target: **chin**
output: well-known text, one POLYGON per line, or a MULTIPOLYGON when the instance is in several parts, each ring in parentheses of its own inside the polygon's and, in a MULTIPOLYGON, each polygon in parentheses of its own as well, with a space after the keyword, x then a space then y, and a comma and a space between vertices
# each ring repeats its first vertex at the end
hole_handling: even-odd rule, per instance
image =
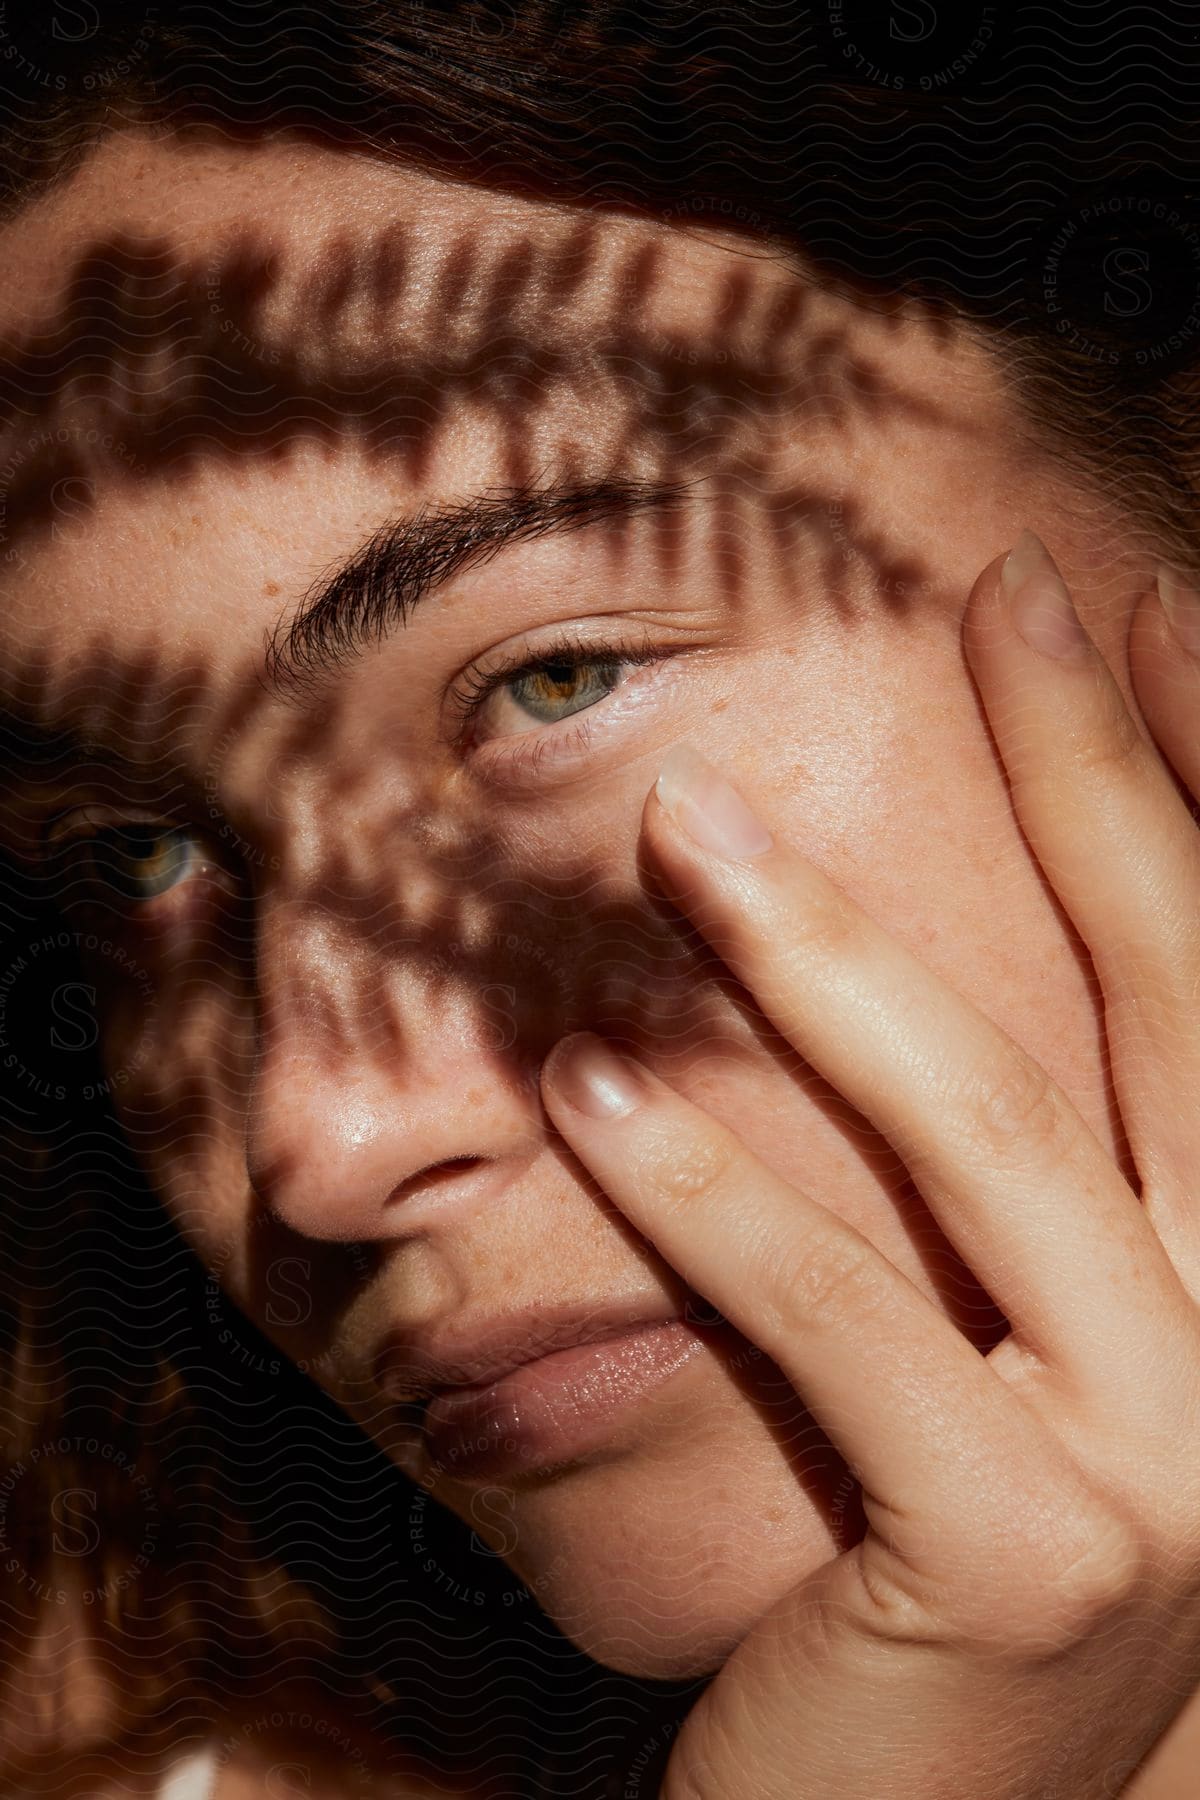
POLYGON ((670 1680, 694 1678, 718 1670, 759 1618, 797 1584, 857 1540, 865 1526, 853 1498, 860 1493, 843 1460, 777 1368, 762 1357, 736 1366, 706 1353, 680 1371, 652 1402, 634 1410, 605 1442, 574 1460, 513 1481, 434 1480, 431 1494, 470 1525, 526 1586, 537 1605, 574 1644, 602 1665, 635 1677, 670 1680))
POLYGON ((574 1620, 556 1617, 554 1622, 576 1646, 595 1661, 619 1673, 643 1679, 669 1681, 692 1679, 717 1673, 753 1623, 753 1619, 690 1620, 686 1626, 670 1625, 650 1631, 645 1620, 615 1617, 601 1606, 574 1620))
MULTIPOLYGON (((720 1668, 756 1621, 781 1597, 828 1558, 820 1552, 771 1567, 739 1566, 735 1556, 726 1556, 708 1573, 696 1571, 687 1550, 679 1547, 656 1566, 625 1559, 616 1547, 564 1573, 553 1573, 535 1590, 540 1605, 566 1637, 595 1661, 623 1674, 649 1679, 676 1680, 711 1674, 720 1668)), ((532 1588, 536 1576, 523 1575, 532 1588)))
POLYGON ((797 1584, 848 1546, 835 1535, 828 1510, 773 1442, 752 1441, 718 1460, 705 1453, 704 1432, 675 1463, 651 1455, 567 1469, 544 1488, 513 1496, 512 1533, 501 1553, 557 1628, 587 1655, 617 1672, 648 1679, 686 1679, 717 1671, 758 1619, 797 1584))

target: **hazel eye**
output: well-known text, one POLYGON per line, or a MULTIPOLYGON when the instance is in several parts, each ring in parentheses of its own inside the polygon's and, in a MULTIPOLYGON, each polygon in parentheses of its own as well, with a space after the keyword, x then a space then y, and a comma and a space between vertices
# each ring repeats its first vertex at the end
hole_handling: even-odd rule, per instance
POLYGON ((605 698, 618 686, 622 678, 623 666, 620 660, 610 658, 585 661, 577 659, 558 658, 544 660, 508 678, 497 691, 539 723, 552 723, 593 705, 605 698))
POLYGON ((131 821, 63 837, 54 847, 63 900, 93 898, 116 909, 146 903, 177 888, 211 863, 190 829, 151 822, 131 821))
POLYGON ((628 677, 640 667, 665 661, 674 653, 671 646, 654 645, 644 633, 641 642, 589 642, 569 629, 535 657, 511 658, 489 666, 471 665, 450 693, 459 728, 492 739, 516 736, 556 725, 576 714, 589 710, 626 685, 628 677))

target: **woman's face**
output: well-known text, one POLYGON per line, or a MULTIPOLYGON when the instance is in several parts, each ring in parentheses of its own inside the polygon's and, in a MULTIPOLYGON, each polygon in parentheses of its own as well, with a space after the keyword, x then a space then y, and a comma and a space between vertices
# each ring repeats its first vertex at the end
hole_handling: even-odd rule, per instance
POLYGON ((1089 961, 1025 844, 960 644, 960 615, 975 575, 1028 525, 1047 539, 1131 705, 1123 630, 1153 561, 1130 547, 1113 512, 1028 437, 999 368, 960 327, 834 295, 743 238, 515 199, 299 141, 259 147, 132 135, 106 141, 68 182, 5 227, 3 321, 17 369, 5 446, 0 654, 6 700, 24 719, 77 732, 73 755, 19 777, 1 818, 10 853, 34 856, 44 819, 76 843, 58 877, 102 1013, 105 1067, 120 1116, 156 1190, 213 1275, 208 1317, 230 1355, 252 1357, 231 1298, 404 1468, 504 1555, 561 1627, 602 1661, 655 1676, 713 1669, 776 1594, 855 1538, 855 1482, 775 1367, 711 1315, 593 1185, 541 1112, 537 1069, 558 1037, 585 1026, 625 1042, 785 1176, 855 1224, 984 1349, 1005 1326, 941 1234, 889 1145, 778 1038, 696 931, 660 895, 637 843, 643 800, 670 745, 690 739, 733 775, 771 823, 1034 1055, 1129 1171, 1106 1073, 1100 1000, 1089 961), (520 1317, 691 1321, 676 1367, 656 1365, 647 1335, 630 1392, 616 1405, 600 1359, 534 1414, 501 1388, 460 1439, 423 1441, 403 1378, 484 1351, 520 1317), (373 535, 421 515, 368 569, 367 597, 408 600, 407 620, 283 681, 286 630, 299 606, 373 535), (560 666, 478 691, 484 676, 552 654, 560 666), (631 508, 629 482, 685 484, 676 490, 631 508), (110 854, 80 851, 85 826, 110 854))

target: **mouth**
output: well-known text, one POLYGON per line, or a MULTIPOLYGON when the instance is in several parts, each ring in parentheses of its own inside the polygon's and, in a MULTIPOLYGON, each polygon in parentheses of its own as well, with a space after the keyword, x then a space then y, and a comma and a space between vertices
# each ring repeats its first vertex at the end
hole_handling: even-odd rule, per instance
POLYGON ((434 1472, 466 1480, 543 1471, 580 1458, 608 1444, 620 1418, 696 1356, 713 1332, 713 1319, 685 1317, 662 1308, 648 1317, 644 1302, 640 1310, 631 1307, 532 1313, 491 1321, 432 1346, 394 1345, 378 1364, 380 1385, 392 1393, 423 1432, 425 1454, 434 1472))

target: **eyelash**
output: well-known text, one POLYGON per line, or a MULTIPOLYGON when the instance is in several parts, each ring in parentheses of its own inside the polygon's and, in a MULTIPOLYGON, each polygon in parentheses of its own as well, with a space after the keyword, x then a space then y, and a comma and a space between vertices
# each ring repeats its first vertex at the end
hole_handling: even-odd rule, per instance
MULTIPOLYGON (((534 657, 514 658, 488 665, 476 664, 468 666, 449 693, 459 735, 466 734, 490 696, 516 677, 538 673, 564 663, 581 667, 610 664, 641 666, 661 661, 673 655, 676 647, 652 644, 646 632, 638 643, 619 638, 600 641, 586 638, 570 628, 565 628, 534 657)), ((539 727, 531 723, 531 731, 541 738, 559 729, 554 725, 539 727)), ((596 708, 580 708, 580 718, 596 708)))
MULTIPOLYGON (((450 702, 460 737, 467 733, 490 696, 516 677, 541 672, 553 665, 605 665, 644 666, 665 660, 674 653, 674 646, 654 645, 646 632, 638 643, 624 638, 591 641, 570 628, 564 628, 534 657, 513 657, 491 665, 470 664, 450 692, 450 702)), ((575 725, 568 724, 572 714, 557 725, 531 726, 529 732, 514 735, 513 748, 503 753, 510 768, 528 775, 549 752, 582 747, 591 735, 587 715, 595 706, 580 709, 575 725)), ((47 860, 54 860, 100 836, 98 830, 66 833, 49 848, 47 860)), ((164 834, 172 828, 169 820, 160 821, 164 834)), ((46 821, 47 834, 60 818, 46 821)), ((131 818, 118 823, 152 823, 131 818)), ((62 817, 88 808, 70 809, 62 817)))
MULTIPOLYGON (((41 868, 50 876, 65 874, 75 857, 94 855, 105 831, 117 831, 143 826, 155 836, 162 837, 189 829, 178 820, 146 814, 125 814, 118 808, 86 802, 53 815, 43 826, 41 868), (76 824, 73 829, 54 832, 65 818, 91 824, 90 831, 76 824)), ((152 913, 168 915, 172 906, 178 910, 184 904, 179 896, 197 884, 194 875, 144 899, 128 898, 122 903, 105 896, 93 902, 115 918, 150 917, 152 913)), ((207 880, 227 894, 233 892, 234 878, 231 871, 212 850, 209 835, 196 830, 190 834, 202 847, 197 860, 208 873, 207 880), (206 855, 204 845, 211 847, 206 855)), ((81 879, 84 885, 83 904, 88 904, 86 873, 81 879)), ((188 903, 196 904, 193 894, 188 903)))

